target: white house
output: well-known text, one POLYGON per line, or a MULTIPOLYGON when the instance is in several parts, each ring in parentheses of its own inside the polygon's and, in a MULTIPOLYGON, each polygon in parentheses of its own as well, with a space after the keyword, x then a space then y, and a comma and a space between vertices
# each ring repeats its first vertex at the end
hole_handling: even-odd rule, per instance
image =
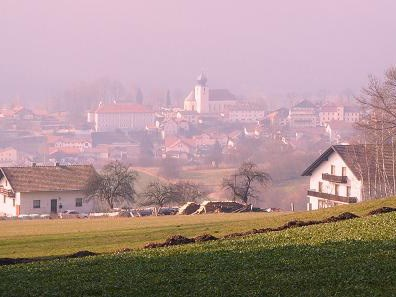
POLYGON ((396 184, 394 170, 396 163, 392 161, 393 151, 390 147, 385 147, 381 155, 383 158, 383 166, 377 166, 379 161, 377 157, 378 147, 371 145, 334 145, 329 148, 303 172, 302 176, 310 176, 310 186, 307 194, 308 200, 307 209, 312 210, 330 207, 342 204, 356 203, 367 199, 386 196, 384 189, 389 188, 396 184), (385 180, 380 177, 386 176, 385 180))
POLYGON ((0 214, 10 216, 17 216, 21 214, 46 214, 62 212, 64 210, 72 209, 81 212, 90 212, 93 207, 93 202, 84 200, 83 190, 91 176, 96 174, 93 166, 85 165, 64 166, 58 164, 54 166, 9 167, 4 167, 0 168, 0 214))

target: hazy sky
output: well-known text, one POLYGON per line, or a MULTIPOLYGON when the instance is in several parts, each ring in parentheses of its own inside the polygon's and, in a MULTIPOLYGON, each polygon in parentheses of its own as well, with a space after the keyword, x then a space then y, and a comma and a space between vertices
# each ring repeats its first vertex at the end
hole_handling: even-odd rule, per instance
POLYGON ((0 100, 5 101, 17 95, 30 100, 47 96, 66 88, 75 82, 83 80, 88 81, 103 77, 118 79, 126 83, 135 82, 144 88, 179 88, 185 91, 192 86, 198 73, 203 70, 207 73, 211 87, 227 87, 237 93, 260 92, 264 93, 317 91, 323 89, 336 92, 346 89, 359 90, 367 81, 368 73, 381 74, 385 68, 396 64, 396 1, 392 0, 282 0, 195 0, 124 0, 0 0, 0 100))

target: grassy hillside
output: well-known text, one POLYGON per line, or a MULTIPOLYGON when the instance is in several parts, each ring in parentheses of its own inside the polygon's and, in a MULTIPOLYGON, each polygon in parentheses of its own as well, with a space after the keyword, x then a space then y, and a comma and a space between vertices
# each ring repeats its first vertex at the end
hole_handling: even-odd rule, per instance
MULTIPOLYGON (((0 296, 182 296, 393 296, 396 291, 396 212, 340 222, 292 229, 231 240, 224 240, 203 244, 197 244, 152 250, 140 250, 123 254, 106 255, 84 258, 6 266, 0 267, 0 296)), ((375 203, 368 203, 361 207, 350 207, 357 212, 367 211, 375 203)), ((307 215, 320 217, 324 214, 318 212, 307 215)))
POLYGON ((362 216, 369 211, 384 205, 396 208, 396 198, 376 200, 354 205, 336 207, 318 211, 308 212, 282 213, 252 213, 230 214, 216 214, 193 216, 178 216, 131 218, 113 218, 91 219, 12 221, 0 221, 0 257, 28 257, 58 255, 70 254, 82 250, 89 250, 95 252, 110 252, 124 248, 139 248, 148 242, 164 240, 171 235, 179 234, 191 237, 205 233, 209 233, 219 237, 229 233, 245 231, 255 228, 277 227, 293 219, 305 220, 322 219, 346 211, 350 211, 362 216))

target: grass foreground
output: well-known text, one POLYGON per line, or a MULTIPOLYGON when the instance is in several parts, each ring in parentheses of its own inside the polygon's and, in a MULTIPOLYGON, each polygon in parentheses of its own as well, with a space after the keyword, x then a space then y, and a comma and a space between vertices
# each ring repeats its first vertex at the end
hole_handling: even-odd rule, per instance
MULTIPOLYGON (((138 250, 120 254, 116 253, 76 259, 68 259, 4 266, 0 267, 0 296, 393 296, 396 291, 396 212, 333 223, 303 227, 227 240, 148 250, 138 250)), ((274 220, 281 221, 283 216, 304 219, 320 218, 346 211, 361 215, 380 206, 394 206, 395 199, 388 199, 314 212, 272 216, 274 220)))
POLYGON ((71 254, 83 250, 87 250, 97 253, 113 252, 117 250, 128 248, 142 248, 147 242, 162 241, 168 237, 177 234, 192 237, 206 233, 219 237, 235 232, 241 232, 259 228, 276 227, 282 225, 291 220, 318 220, 347 211, 360 215, 365 215, 371 210, 384 206, 396 207, 396 198, 369 201, 356 205, 342 206, 310 212, 278 213, 250 213, 228 214, 213 214, 189 216, 174 216, 131 218, 108 218, 86 219, 52 220, 0 221, 0 257, 30 257, 57 256, 71 254))

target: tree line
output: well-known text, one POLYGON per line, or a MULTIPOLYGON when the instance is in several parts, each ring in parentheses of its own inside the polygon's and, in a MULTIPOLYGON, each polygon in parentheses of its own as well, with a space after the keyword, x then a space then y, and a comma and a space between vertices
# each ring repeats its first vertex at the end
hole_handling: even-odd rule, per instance
MULTIPOLYGON (((180 205, 190 201, 195 202, 201 200, 208 194, 201 185, 190 181, 182 181, 172 182, 156 180, 149 183, 142 192, 138 194, 135 189, 138 177, 138 173, 130 167, 119 162, 115 161, 104 166, 102 170, 91 177, 84 190, 86 200, 95 200, 104 203, 108 208, 112 209, 116 206, 125 205, 130 206, 136 202, 142 206, 154 206, 158 213, 158 209, 165 206, 180 205)), ((231 197, 233 201, 240 201, 246 205, 254 199, 259 198, 259 193, 271 184, 271 176, 252 162, 244 162, 235 172, 229 176, 224 178, 221 186, 231 197)))

